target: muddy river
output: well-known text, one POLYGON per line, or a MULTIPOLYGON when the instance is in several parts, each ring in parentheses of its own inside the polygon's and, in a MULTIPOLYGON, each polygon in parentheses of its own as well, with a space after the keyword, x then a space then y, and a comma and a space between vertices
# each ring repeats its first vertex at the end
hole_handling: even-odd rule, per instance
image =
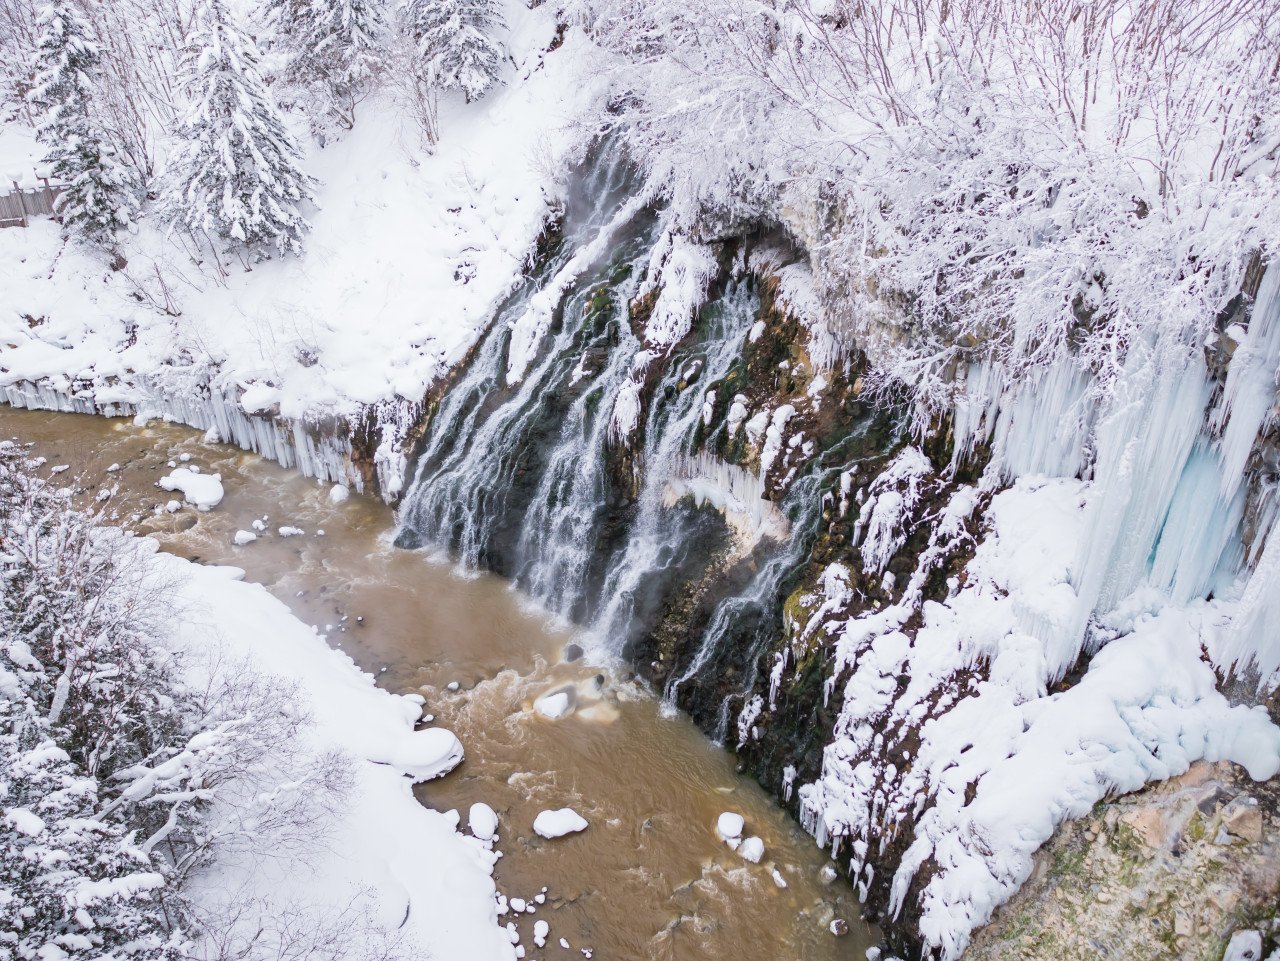
POLYGON ((597 961, 655 959, 789 961, 860 960, 877 935, 860 922, 857 901, 843 882, 824 883, 825 856, 753 781, 736 774, 734 756, 710 742, 686 717, 673 715, 623 671, 578 657, 572 627, 555 623, 500 578, 461 572, 441 558, 393 548, 394 512, 374 498, 353 495, 344 504, 331 503, 328 488, 233 447, 204 444, 199 433, 158 423, 140 429, 129 420, 0 409, 0 437, 34 443, 36 452, 89 495, 114 482, 121 490, 108 502, 121 524, 158 537, 166 550, 201 561, 241 567, 395 692, 422 692, 436 721, 458 733, 467 759, 453 774, 418 788, 421 802, 446 811, 483 800, 499 811, 503 833, 496 875, 501 892, 528 899, 546 886, 553 939, 530 957, 580 957, 578 947, 590 947, 597 961), (185 456, 203 471, 221 473, 227 496, 216 509, 155 512, 174 496, 155 487, 155 481, 185 456), (745 816, 747 832, 763 838, 766 853, 759 865, 746 862, 715 837, 716 816, 729 809, 745 816), (591 829, 569 838, 543 842, 530 829, 538 810, 571 806, 589 818, 591 829), (553 722, 531 708, 538 696, 572 688, 575 712, 553 722), (264 518, 267 532, 243 548, 233 545, 234 533, 264 518), (849 923, 849 935, 835 938, 828 927, 836 917, 849 923), (301 536, 279 537, 284 525, 303 529, 301 536), (554 943, 562 936, 575 947, 571 954, 554 943))

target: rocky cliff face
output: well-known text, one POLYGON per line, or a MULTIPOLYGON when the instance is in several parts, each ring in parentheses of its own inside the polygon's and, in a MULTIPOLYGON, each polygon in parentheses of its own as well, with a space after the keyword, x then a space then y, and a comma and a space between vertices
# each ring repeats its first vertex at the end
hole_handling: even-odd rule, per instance
POLYGON ((1070 961, 1111 957, 1141 961, 1176 958, 1220 961, 1232 944, 1241 951, 1256 931, 1262 959, 1280 946, 1277 908, 1280 883, 1280 789, 1274 781, 1258 784, 1233 765, 1198 762, 1184 774, 1137 794, 1100 803, 1089 815, 1068 825, 1036 855, 1036 868, 1030 880, 976 936, 967 956, 978 961, 1070 961))

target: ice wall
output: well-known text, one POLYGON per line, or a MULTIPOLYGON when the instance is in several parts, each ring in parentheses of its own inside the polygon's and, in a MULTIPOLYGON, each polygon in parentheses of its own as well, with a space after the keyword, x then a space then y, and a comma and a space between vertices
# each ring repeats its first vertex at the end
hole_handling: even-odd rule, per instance
POLYGON ((1267 554, 1276 508, 1268 491, 1255 507, 1247 533, 1243 528, 1252 459, 1260 435, 1274 424, 1280 359, 1280 267, 1273 263, 1265 272, 1247 328, 1233 324, 1224 334, 1232 349, 1224 383, 1209 374, 1203 346, 1171 333, 1129 346, 1122 369, 1105 380, 1066 360, 1032 378, 1010 384, 998 364, 971 364, 961 381, 954 416, 956 460, 970 456, 979 444, 990 445, 993 474, 1005 483, 1022 476, 1083 477, 1091 482, 1083 534, 1071 575, 1078 597, 1075 615, 1056 637, 1043 637, 1055 680, 1073 664, 1081 651, 1090 617, 1110 611, 1140 586, 1156 587, 1176 604, 1218 593, 1242 594, 1247 598, 1233 642, 1220 651, 1226 665, 1257 668, 1265 679, 1280 667, 1280 630, 1267 630, 1268 612, 1280 613, 1280 563, 1270 563, 1267 554))
POLYGON ((0 399, 16 408, 159 419, 215 433, 219 440, 258 454, 310 477, 349 484, 363 491, 363 478, 351 463, 351 441, 345 421, 336 418, 324 424, 245 413, 233 396, 210 390, 196 389, 189 393, 171 392, 145 382, 129 389, 114 389, 73 394, 48 385, 28 381, 0 387, 0 399))

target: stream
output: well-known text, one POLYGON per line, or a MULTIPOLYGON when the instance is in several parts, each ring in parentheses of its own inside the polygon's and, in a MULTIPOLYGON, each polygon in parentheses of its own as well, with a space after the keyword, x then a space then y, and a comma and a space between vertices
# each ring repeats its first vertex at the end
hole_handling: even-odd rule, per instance
MULTIPOLYGON (((591 946, 595 959, 682 959, 788 961, 861 958, 879 934, 859 920, 859 905, 844 881, 825 881, 826 856, 755 782, 736 773, 735 759, 618 666, 590 662, 591 644, 500 577, 463 571, 440 556, 394 547, 395 515, 378 500, 353 494, 345 503, 331 503, 328 487, 228 446, 204 444, 199 433, 173 426, 0 407, 0 436, 26 443, 90 496, 115 482, 120 488, 107 504, 122 525, 157 538, 167 551, 203 562, 238 566, 282 600, 393 692, 421 692, 436 722, 456 732, 466 748, 466 761, 453 774, 417 788, 421 802, 436 809, 465 811, 476 800, 490 803, 502 819, 497 885, 508 896, 530 898, 546 886, 552 939, 531 957, 579 957, 577 946, 591 946), (221 474, 227 493, 211 512, 162 510, 173 496, 154 485, 184 455, 203 471, 221 474), (744 815, 747 833, 763 838, 766 853, 760 864, 749 864, 717 839, 714 828, 719 813, 732 810, 744 815), (591 829, 571 837, 544 842, 530 828, 539 810, 571 806, 590 820, 591 829), (554 722, 532 710, 535 699, 558 690, 571 691, 576 710, 554 722), (233 533, 265 517, 268 531, 246 547, 233 546, 233 533), (835 938, 828 927, 836 917, 848 923, 849 935, 835 938), (301 536, 281 537, 284 524, 303 529, 301 536), (571 955, 555 943, 562 936, 575 946, 571 955)), ((520 920, 524 942, 531 945, 532 916, 520 920)))

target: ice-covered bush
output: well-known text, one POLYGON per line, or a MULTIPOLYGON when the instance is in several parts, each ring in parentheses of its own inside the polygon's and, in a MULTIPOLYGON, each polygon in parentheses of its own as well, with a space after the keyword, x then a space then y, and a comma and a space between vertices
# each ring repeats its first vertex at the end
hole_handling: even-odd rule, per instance
POLYGON ((1215 315, 1239 289, 1254 254, 1280 246, 1276 148, 1280 133, 1280 86, 1274 72, 1280 10, 1264 0, 1227 4, 1201 0, 1174 5, 1118 0, 1089 4, 1022 4, 972 0, 801 0, 797 2, 577 0, 573 8, 592 35, 615 53, 615 109, 604 122, 621 127, 633 152, 663 188, 678 216, 705 231, 760 220, 783 220, 811 245, 830 308, 840 315, 844 336, 872 355, 870 386, 904 385, 927 416, 946 406, 957 364, 977 358, 1001 363, 1016 377, 1068 356, 1102 375, 1095 384, 1104 391, 1134 343, 1160 339, 1162 351, 1176 355, 1200 344, 1215 315))

